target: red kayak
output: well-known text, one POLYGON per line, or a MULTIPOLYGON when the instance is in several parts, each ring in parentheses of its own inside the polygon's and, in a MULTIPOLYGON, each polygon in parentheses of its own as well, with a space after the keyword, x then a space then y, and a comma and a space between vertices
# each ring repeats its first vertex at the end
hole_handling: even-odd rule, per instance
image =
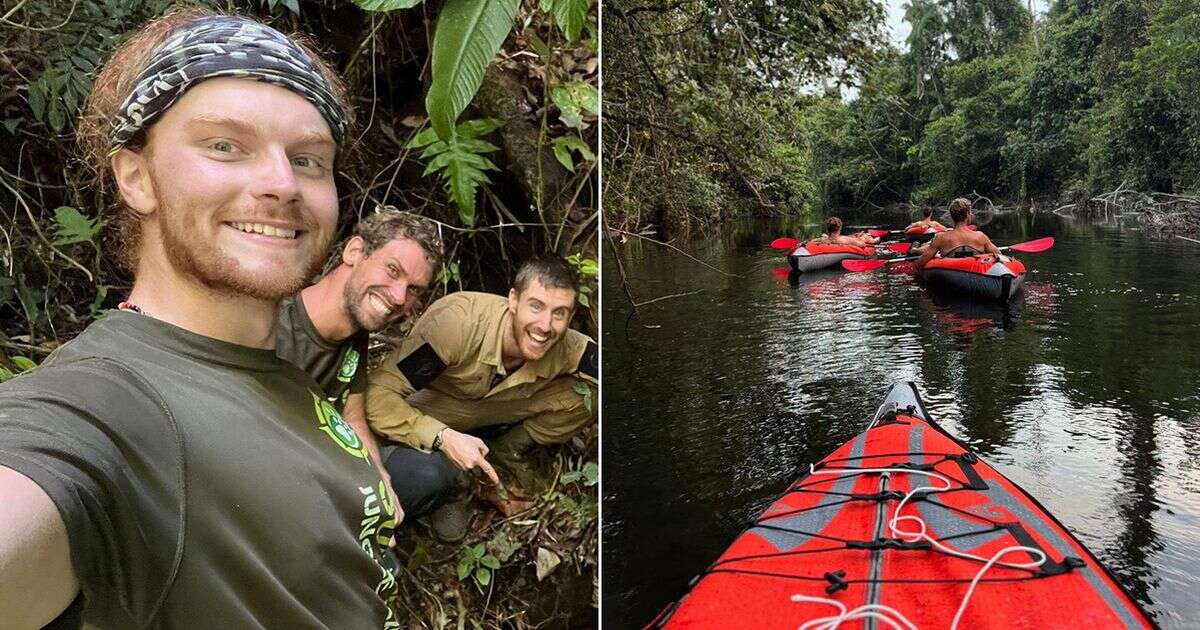
POLYGON ((923 226, 916 226, 904 230, 903 239, 908 242, 919 243, 924 243, 930 241, 936 234, 947 231, 948 228, 943 227, 923 226))
POLYGON ((806 471, 715 563, 693 581, 692 591, 660 613, 649 627, 789 629, 852 628, 913 630, 955 628, 1151 628, 1155 623, 1092 554, 1031 496, 1011 482, 930 419, 913 382, 895 383, 867 430, 806 471))
POLYGON ((799 245, 788 255, 789 265, 793 271, 805 273, 838 265, 844 260, 859 260, 871 257, 875 254, 875 248, 836 244, 828 244, 810 241, 799 245))
POLYGON ((1027 270, 1021 261, 1006 256, 1002 261, 990 253, 962 257, 937 257, 927 262, 919 273, 930 289, 964 297, 972 297, 1007 302, 1021 290, 1027 270))

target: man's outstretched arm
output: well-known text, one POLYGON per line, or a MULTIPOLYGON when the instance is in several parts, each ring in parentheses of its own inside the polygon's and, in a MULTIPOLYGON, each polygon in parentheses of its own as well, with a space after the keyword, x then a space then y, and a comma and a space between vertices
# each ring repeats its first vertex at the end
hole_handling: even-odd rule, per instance
POLYGON ((0 618, 8 628, 39 628, 49 623, 69 606, 79 591, 78 581, 71 563, 66 527, 55 505, 41 487, 27 477, 9 468, 0 466, 0 533, 0 583, 5 585, 0 591, 0 618))

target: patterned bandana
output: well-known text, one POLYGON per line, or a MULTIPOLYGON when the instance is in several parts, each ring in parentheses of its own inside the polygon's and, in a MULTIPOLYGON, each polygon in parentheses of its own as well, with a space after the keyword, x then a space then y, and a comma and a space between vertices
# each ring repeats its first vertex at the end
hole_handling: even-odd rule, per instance
POLYGON ((203 80, 218 77, 237 77, 255 80, 286 88, 302 96, 316 107, 331 129, 335 142, 341 145, 346 129, 346 117, 330 85, 317 69, 311 57, 286 36, 270 27, 246 18, 231 16, 212 16, 200 18, 183 25, 156 49, 147 68, 141 73, 133 90, 118 110, 111 135, 110 154, 114 154, 139 131, 146 128, 181 97, 186 90, 203 80))

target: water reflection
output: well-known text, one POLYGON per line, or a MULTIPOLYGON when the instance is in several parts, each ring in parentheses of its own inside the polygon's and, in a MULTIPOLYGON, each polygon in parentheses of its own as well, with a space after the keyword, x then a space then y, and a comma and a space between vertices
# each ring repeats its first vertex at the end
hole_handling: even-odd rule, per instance
MULTIPOLYGON (((737 533, 787 485, 800 467, 818 459, 859 431, 888 383, 897 378, 917 379, 934 416, 1030 492, 1082 539, 1165 626, 1200 621, 1200 574, 1193 565, 1200 552, 1200 355, 1189 345, 1200 330, 1200 297, 1194 279, 1200 272, 1200 247, 1045 214, 1020 216, 995 214, 983 225, 998 244, 1054 235, 1058 243, 1047 253, 1020 256, 1030 269, 1023 296, 1006 311, 996 305, 954 303, 928 294, 904 273, 851 274, 835 270, 793 278, 775 271, 785 260, 764 245, 777 236, 811 236, 818 227, 760 222, 737 224, 718 236, 681 244, 689 253, 731 275, 708 271, 681 256, 652 246, 630 244, 620 254, 637 300, 694 292, 632 310, 618 284, 610 250, 606 250, 604 317, 604 624, 611 627, 637 627, 686 589, 687 582, 722 551, 737 533)), ((885 217, 864 217, 858 223, 900 223, 885 217)))

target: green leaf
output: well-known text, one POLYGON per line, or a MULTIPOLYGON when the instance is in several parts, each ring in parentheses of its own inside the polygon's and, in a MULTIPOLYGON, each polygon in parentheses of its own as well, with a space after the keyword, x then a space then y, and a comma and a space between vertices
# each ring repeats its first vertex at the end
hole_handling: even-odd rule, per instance
POLYGON ((572 389, 582 397, 585 408, 588 412, 592 412, 594 404, 593 399, 594 394, 592 388, 584 380, 577 380, 572 389))
POLYGON ((574 128, 583 128, 582 114, 585 110, 594 114, 598 113, 599 107, 599 97, 595 86, 582 82, 571 82, 554 88, 551 93, 552 102, 560 109, 560 117, 567 126, 574 128))
POLYGON ((3 124, 10 134, 15 135, 15 131, 18 126, 22 120, 21 118, 12 118, 4 120, 3 124))
POLYGON ((300 9, 298 4, 298 0, 281 0, 282 4, 294 13, 298 15, 300 13, 300 9))
POLYGON ((481 542, 474 546, 471 550, 471 557, 477 560, 483 557, 486 553, 486 544, 481 542))
POLYGON ((459 136, 469 138, 476 138, 480 136, 486 135, 502 127, 504 123, 502 120, 491 118, 482 118, 465 121, 457 126, 456 131, 459 136))
POLYGON ((34 288, 29 287, 26 281, 25 275, 19 273, 16 279, 17 283, 16 293, 25 313, 27 320, 31 322, 36 322, 41 315, 39 307, 43 293, 34 288))
POLYGON ((87 59, 79 55, 72 55, 70 58, 75 67, 85 72, 90 72, 95 70, 95 65, 87 59))
POLYGON ((570 100, 583 109, 593 114, 600 114, 600 107, 599 94, 596 87, 586 82, 574 81, 561 86, 569 95, 570 100))
POLYGON ((105 222, 100 219, 88 219, 73 207, 61 206, 55 209, 55 218, 57 226, 57 237, 52 243, 56 245, 63 245, 84 242, 94 242, 94 238, 101 230, 105 222))
POLYGON ((554 20, 570 44, 578 42, 581 30, 586 20, 588 11, 593 0, 543 0, 541 4, 543 10, 547 10, 554 16, 554 20))
POLYGON ((432 126, 441 138, 447 139, 452 135, 456 119, 471 101, 482 82, 486 69, 512 28, 520 0, 447 0, 440 15, 434 37, 432 55, 432 82, 425 102, 432 126))
POLYGON ((552 92, 551 96, 553 103, 560 109, 560 117, 563 123, 572 128, 581 128, 583 123, 580 107, 572 100, 568 91, 561 87, 556 87, 552 92))
POLYGON ((491 581, 491 572, 488 568, 480 567, 475 570, 474 576, 476 581, 480 586, 485 587, 489 585, 491 581))
POLYGON ((495 570, 500 568, 500 562, 495 556, 488 554, 480 559, 480 565, 487 568, 495 570))
POLYGON ((74 88, 70 87, 63 92, 63 99, 66 105, 67 112, 77 112, 79 101, 79 97, 74 88))
POLYGON ((66 115, 59 100, 55 99, 50 105, 47 117, 49 125, 56 133, 61 132, 66 122, 66 115))
POLYGON ((577 481, 583 478, 583 473, 580 471, 569 471, 562 474, 560 480, 564 483, 572 483, 577 481))
POLYGON ((354 4, 367 11, 385 12, 400 9, 406 9, 414 7, 421 3, 424 0, 353 0, 354 4))
POLYGON ((437 173, 443 179, 448 196, 455 202, 464 225, 473 226, 475 222, 475 200, 478 186, 490 182, 484 171, 499 170, 494 163, 482 155, 498 151, 498 146, 477 138, 499 128, 504 123, 495 119, 468 120, 457 126, 455 134, 447 139, 437 139, 432 129, 421 133, 411 141, 409 146, 428 144, 419 158, 427 161, 423 175, 427 176, 437 173))
POLYGON ((99 313, 101 305, 102 305, 107 295, 108 289, 111 287, 108 285, 99 285, 97 288, 97 294, 90 306, 90 314, 94 317, 99 313))
POLYGON ((469 558, 463 557, 459 562, 457 566, 457 575, 459 580, 464 580, 471 572, 473 564, 469 558))
POLYGON ((37 363, 27 357, 21 356, 12 356, 11 359, 12 363, 18 368, 20 372, 25 372, 33 369, 37 367, 37 363))
POLYGON ((597 462, 587 462, 584 466, 582 471, 585 479, 585 484, 588 486, 593 486, 597 484, 599 480, 599 470, 597 462))
POLYGON ((421 148, 433 144, 439 140, 438 136, 435 130, 431 128, 427 128, 419 133, 410 140, 406 147, 412 149, 421 148))
POLYGON ((559 162, 571 172, 575 172, 573 159, 570 154, 571 149, 578 152, 583 159, 587 161, 595 161, 595 155, 587 144, 580 137, 573 135, 569 135, 553 139, 552 148, 555 155, 559 162))
POLYGON ((596 157, 587 143, 577 136, 572 135, 561 138, 566 146, 580 153, 581 157, 588 161, 595 161, 596 157))
POLYGON ((6 368, 0 365, 0 383, 8 380, 14 377, 16 375, 6 368))
POLYGON ((35 118, 40 121, 44 121, 45 105, 46 105, 45 90, 43 83, 39 80, 28 85, 28 101, 32 112, 35 118))
POLYGON ((528 41, 531 48, 544 60, 549 59, 551 52, 548 45, 535 33, 530 32, 528 41))
POLYGON ((589 300, 586 294, 580 292, 577 296, 578 301, 582 306, 586 307, 590 307, 589 300))
POLYGON ((552 144, 552 149, 557 160, 569 171, 575 172, 573 160, 571 156, 566 142, 564 142, 565 138, 555 138, 552 144))

